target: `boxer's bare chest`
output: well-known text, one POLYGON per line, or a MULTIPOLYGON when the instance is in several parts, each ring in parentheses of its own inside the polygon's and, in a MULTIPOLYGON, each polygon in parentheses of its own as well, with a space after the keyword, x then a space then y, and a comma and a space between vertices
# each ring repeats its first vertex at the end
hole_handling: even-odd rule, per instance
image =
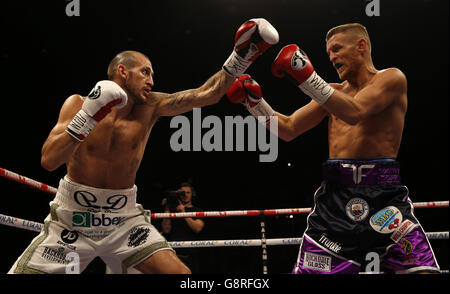
MULTIPOLYGON (((403 125, 403 119, 398 115, 395 105, 391 105, 381 112, 362 120, 355 125, 351 125, 333 115, 330 115, 328 126, 328 131, 329 153, 330 158, 365 158, 388 157, 395 157, 397 154, 402 133, 403 125)), ((340 90, 353 97, 358 93, 355 89, 345 89, 340 90)))
POLYGON ((97 125, 90 135, 83 146, 79 147, 89 154, 89 156, 100 157, 112 157, 119 158, 123 156, 123 153, 133 153, 137 151, 141 145, 145 145, 145 141, 146 134, 149 130, 149 126, 138 120, 126 120, 122 119, 114 120, 106 118, 101 123, 97 125))
POLYGON ((148 137, 155 122, 153 118, 153 110, 148 108, 137 108, 128 115, 124 117, 120 117, 112 113, 104 118, 94 129, 86 141, 83 147, 89 154, 89 156, 100 157, 112 157, 116 159, 123 157, 129 157, 130 155, 136 155, 144 149, 147 142, 148 137))
POLYGON ((125 117, 116 117, 113 112, 112 115, 108 115, 94 128, 86 139, 73 154, 68 164, 68 171, 74 181, 98 187, 111 188, 126 188, 134 183, 135 176, 141 162, 151 130, 156 121, 153 117, 152 112, 148 110, 137 112, 125 117))

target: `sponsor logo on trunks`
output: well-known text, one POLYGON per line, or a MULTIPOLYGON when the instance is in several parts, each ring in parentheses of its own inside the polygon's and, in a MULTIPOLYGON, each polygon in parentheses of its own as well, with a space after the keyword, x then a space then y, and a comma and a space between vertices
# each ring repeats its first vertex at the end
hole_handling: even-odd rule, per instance
POLYGON ((68 264, 69 262, 70 261, 66 260, 66 253, 64 253, 64 251, 65 249, 61 247, 56 250, 52 248, 46 247, 45 247, 41 256, 51 262, 54 262, 62 264, 68 264))
POLYGON ((390 238, 396 243, 410 231, 414 224, 413 222, 409 220, 405 220, 391 236, 390 238))
POLYGON ((105 227, 113 225, 119 225, 126 217, 110 217, 104 213, 98 214, 93 213, 89 212, 80 212, 74 211, 72 215, 72 227, 97 227, 101 226, 105 227))
POLYGON ((74 199, 77 204, 83 207, 89 208, 97 211, 101 209, 106 211, 117 210, 122 209, 126 205, 128 198, 124 195, 112 195, 105 200, 108 205, 99 206, 101 205, 96 205, 97 201, 97 197, 90 192, 86 191, 76 191, 74 194, 74 199))
POLYGON ((405 259, 401 262, 404 264, 416 263, 417 259, 412 253, 413 249, 413 246, 411 242, 405 238, 403 238, 402 237, 400 246, 403 250, 405 255, 405 259))
POLYGON ((365 164, 358 166, 354 164, 340 164, 345 168, 351 168, 353 173, 353 181, 355 184, 359 184, 362 182, 362 178, 367 176, 363 173, 364 168, 365 169, 371 169, 375 167, 375 165, 371 164, 370 165, 366 164, 365 164))
POLYGON ((128 247, 136 247, 145 243, 147 239, 150 232, 150 228, 139 227, 135 227, 130 231, 130 235, 128 239, 128 247))
POLYGON ((340 243, 329 240, 325 234, 322 234, 319 240, 320 243, 330 250, 336 253, 338 253, 341 251, 342 247, 342 246, 340 243))
POLYGON ((363 199, 359 198, 353 198, 347 203, 346 208, 346 213, 349 218, 353 220, 358 222, 363 220, 368 216, 369 210, 369 206, 367 202, 363 199))
POLYGON ((75 251, 77 247, 70 244, 64 243, 63 241, 59 240, 57 242, 58 245, 62 245, 61 246, 69 249, 75 251))
POLYGON ((304 257, 303 263, 303 267, 315 270, 326 272, 330 272, 331 270, 331 256, 327 256, 308 252, 305 252, 304 257))
POLYGON ((399 227, 402 222, 403 217, 399 209, 393 206, 389 206, 384 208, 373 215, 370 219, 370 224, 373 229, 378 232, 384 234, 392 233, 399 227))
POLYGON ((62 231, 61 236, 61 240, 65 242, 65 243, 72 244, 77 241, 78 237, 78 232, 74 231, 70 231, 66 229, 62 231))
POLYGON ((402 249, 403 249, 405 254, 408 255, 412 253, 413 246, 412 245, 410 241, 405 238, 402 238, 401 241, 401 245, 400 245, 402 249))

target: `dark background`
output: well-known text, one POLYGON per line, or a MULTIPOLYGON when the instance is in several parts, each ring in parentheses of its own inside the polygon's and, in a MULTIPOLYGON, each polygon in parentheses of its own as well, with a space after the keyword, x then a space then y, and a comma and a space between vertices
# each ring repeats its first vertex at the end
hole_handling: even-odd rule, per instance
MULTIPOLYGON (((66 0, 51 1, 2 1, 0 13, 1 38, 0 42, 1 106, 0 167, 56 187, 66 171, 64 167, 49 173, 40 166, 40 153, 42 145, 57 119, 60 107, 68 96, 75 93, 86 95, 98 80, 106 79, 106 66, 117 52, 130 49, 140 51, 149 56, 155 71, 155 91, 170 93, 199 86, 220 68, 232 50, 235 31, 247 19, 263 16, 276 27, 280 35, 280 42, 271 48, 246 71, 262 85, 265 99, 280 113, 290 114, 310 100, 285 80, 271 76, 270 66, 278 51, 287 44, 296 43, 307 52, 317 71, 327 82, 339 82, 325 51, 325 34, 332 26, 352 22, 359 22, 366 26, 371 37, 374 63, 377 69, 397 67, 407 75, 409 104, 401 149, 398 158, 402 166, 402 178, 410 190, 413 202, 448 200, 448 117, 449 65, 448 0, 381 1, 381 16, 369 18, 365 13, 366 0, 333 1, 329 0, 301 1, 287 0, 265 1, 250 0, 178 1, 81 1, 81 17, 68 17, 65 13, 66 0)), ((199 195, 196 205, 205 210, 232 210, 311 207, 313 194, 321 180, 321 164, 328 156, 326 121, 307 133, 288 143, 280 141, 278 159, 272 163, 258 162, 259 152, 173 152, 168 142, 175 130, 169 127, 170 117, 160 119, 153 129, 136 181, 138 188, 138 202, 157 213, 163 190, 177 188, 181 181, 191 179, 199 195)), ((0 177, 0 213, 40 222, 47 216, 52 196, 0 177)), ((262 273, 261 249, 257 248, 202 248, 202 268, 205 273, 262 273)), ((260 237, 259 218, 232 218, 209 219, 200 239, 251 239, 260 237)), ((0 226, 0 273, 5 273, 37 233, 5 226, 0 226)), ((267 238, 300 237, 305 229, 306 215, 297 215, 291 219, 284 216, 266 218, 267 238)), ((297 257, 298 246, 275 246, 268 249, 269 273, 289 273, 297 257)), ((417 209, 416 214, 426 231, 448 231, 448 208, 432 209, 417 209)), ((202 108, 202 117, 209 115, 223 116, 248 115, 244 109, 223 99, 216 105, 202 108)), ((441 267, 448 270, 448 240, 431 242, 441 267)))

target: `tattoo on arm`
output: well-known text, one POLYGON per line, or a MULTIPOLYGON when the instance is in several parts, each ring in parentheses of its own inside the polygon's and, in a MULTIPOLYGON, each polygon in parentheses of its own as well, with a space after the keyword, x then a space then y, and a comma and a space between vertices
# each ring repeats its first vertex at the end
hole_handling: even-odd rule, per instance
POLYGON ((188 90, 180 92, 179 92, 169 95, 168 99, 172 100, 168 103, 172 106, 182 106, 183 104, 187 104, 191 102, 197 98, 197 93, 196 95, 195 90, 188 90))
POLYGON ((214 80, 213 87, 213 92, 214 94, 219 95, 224 91, 225 83, 225 77, 226 76, 217 74, 216 76, 213 76, 214 80))
POLYGON ((208 101, 214 101, 214 99, 218 99, 226 93, 227 88, 227 84, 229 82, 224 74, 220 72, 218 72, 207 80, 202 86, 196 89, 192 89, 170 94, 167 97, 169 100, 168 104, 170 107, 179 109, 187 107, 193 107, 196 105, 202 105, 209 104, 208 101))
POLYGON ((227 80, 226 74, 222 73, 223 72, 218 72, 208 80, 205 84, 205 86, 211 88, 213 94, 223 96, 228 88, 234 80, 232 80, 230 84, 227 80), (227 83, 229 83, 228 87, 226 87, 227 83))

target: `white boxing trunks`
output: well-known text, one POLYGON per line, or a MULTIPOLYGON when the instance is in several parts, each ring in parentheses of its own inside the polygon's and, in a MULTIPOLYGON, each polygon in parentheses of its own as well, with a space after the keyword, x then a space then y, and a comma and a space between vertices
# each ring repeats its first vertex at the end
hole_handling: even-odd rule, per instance
POLYGON ((93 259, 98 256, 102 259, 113 273, 127 273, 136 272, 132 267, 160 250, 173 250, 167 241, 150 222, 141 205, 136 203, 136 197, 137 187, 117 190, 101 189, 90 187, 73 182, 67 176, 61 179, 55 199, 50 202, 50 213, 45 219, 43 229, 14 264, 8 273, 58 273, 63 274, 78 267, 81 273, 93 259), (73 264, 75 260, 80 262, 76 266, 73 264))

